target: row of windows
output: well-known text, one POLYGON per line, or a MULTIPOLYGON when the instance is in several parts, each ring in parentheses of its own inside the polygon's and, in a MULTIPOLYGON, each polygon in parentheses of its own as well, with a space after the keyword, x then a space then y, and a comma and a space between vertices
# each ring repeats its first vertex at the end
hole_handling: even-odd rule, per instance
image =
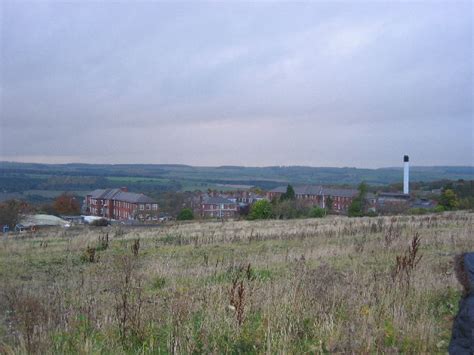
POLYGON ((119 207, 126 208, 130 208, 132 204, 127 202, 121 201, 115 201, 115 204, 119 207))
POLYGON ((206 214, 207 216, 214 217, 232 217, 233 215, 233 213, 229 212, 222 212, 214 211, 206 214))
MULTIPOLYGON (((219 204, 221 205, 209 205, 208 209, 213 210, 222 210, 227 209, 234 210, 236 209, 235 205, 219 204)), ((206 205, 204 203, 202 206, 203 209, 206 209, 206 205)))
MULTIPOLYGON (((129 202, 113 200, 115 205, 121 208, 130 208, 136 205, 137 204, 129 203, 129 202)), ((147 210, 153 209, 151 210, 158 210, 158 204, 140 204, 140 209, 142 210, 146 209, 147 210)), ((91 199, 91 205, 95 205, 99 204, 97 199, 91 199)), ((108 200, 104 201, 104 206, 108 207, 108 200)))
MULTIPOLYGON (((297 195, 297 198, 300 199, 316 199, 320 197, 319 195, 312 195, 307 194, 303 195, 297 195)), ((328 196, 326 197, 330 197, 334 200, 339 201, 346 201, 350 199, 349 197, 332 196, 328 196)))
POLYGON ((331 198, 335 199, 333 200, 340 201, 346 201, 350 199, 347 197, 343 197, 335 196, 331 198))
POLYGON ((129 212, 115 209, 115 216, 118 216, 120 218, 128 218, 130 217, 130 213, 129 212))

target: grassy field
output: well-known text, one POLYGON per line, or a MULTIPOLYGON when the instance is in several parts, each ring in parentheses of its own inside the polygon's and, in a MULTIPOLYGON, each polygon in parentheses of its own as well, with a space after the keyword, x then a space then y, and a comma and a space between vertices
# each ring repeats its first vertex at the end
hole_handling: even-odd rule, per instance
POLYGON ((395 352, 424 353, 447 352, 452 322, 461 293, 452 269, 452 258, 457 253, 473 249, 473 213, 446 213, 441 215, 387 217, 351 219, 340 217, 306 220, 247 222, 215 222, 175 224, 152 229, 86 228, 39 232, 36 236, 7 237, 0 240, 0 352, 79 353, 253 353, 395 352))

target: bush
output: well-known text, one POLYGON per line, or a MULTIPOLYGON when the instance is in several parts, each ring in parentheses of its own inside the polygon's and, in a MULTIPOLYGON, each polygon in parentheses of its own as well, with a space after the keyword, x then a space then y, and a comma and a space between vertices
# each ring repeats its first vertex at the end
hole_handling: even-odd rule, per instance
POLYGON ((109 224, 109 223, 106 218, 102 218, 95 220, 90 223, 91 226, 101 227, 104 226, 108 226, 109 224))
POLYGON ((273 211, 272 206, 270 202, 266 200, 261 200, 256 202, 252 205, 252 206, 250 210, 249 217, 250 220, 266 219, 270 219, 273 215, 273 211))
POLYGON ((355 198, 354 198, 351 204, 348 209, 348 216, 351 217, 359 217, 363 215, 362 210, 362 206, 361 201, 359 197, 355 198))
POLYGON ((451 189, 444 189, 440 197, 439 201, 440 205, 444 207, 444 210, 452 210, 457 208, 459 204, 459 201, 457 196, 455 192, 451 189))
POLYGON ((374 210, 369 210, 365 215, 365 216, 370 217, 376 217, 378 216, 377 212, 373 211, 374 210))
POLYGON ((441 205, 439 205, 435 207, 434 210, 434 211, 438 213, 446 211, 445 210, 445 208, 441 205))
POLYGON ((194 219, 194 215, 192 210, 188 208, 186 208, 181 210, 177 217, 177 220, 183 221, 186 220, 192 220, 194 219))
POLYGON ((326 214, 326 210, 322 208, 315 206, 310 210, 309 215, 310 218, 321 218, 325 216, 326 214))
POLYGON ((278 219, 291 219, 305 217, 308 215, 309 211, 307 207, 299 201, 295 200, 285 200, 280 202, 276 202, 273 208, 273 216, 278 219))

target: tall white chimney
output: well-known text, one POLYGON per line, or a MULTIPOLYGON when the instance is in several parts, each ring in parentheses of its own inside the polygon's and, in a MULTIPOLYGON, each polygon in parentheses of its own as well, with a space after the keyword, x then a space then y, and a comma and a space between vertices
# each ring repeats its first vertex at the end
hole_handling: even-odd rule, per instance
POLYGON ((403 192, 405 194, 409 194, 409 159, 408 155, 404 155, 404 159, 403 157, 404 163, 404 173, 403 192))

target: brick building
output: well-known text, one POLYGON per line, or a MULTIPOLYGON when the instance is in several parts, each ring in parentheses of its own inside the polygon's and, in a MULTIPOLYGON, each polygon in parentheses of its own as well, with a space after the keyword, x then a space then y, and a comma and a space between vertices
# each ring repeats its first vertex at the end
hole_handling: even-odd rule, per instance
POLYGON ((228 198, 228 199, 241 205, 250 205, 260 200, 264 199, 264 197, 252 191, 238 190, 236 191, 231 191, 224 194, 223 197, 228 198))
MULTIPOLYGON (((309 205, 314 206, 318 206, 326 209, 328 198, 332 199, 332 211, 339 213, 346 213, 354 198, 358 197, 359 191, 356 189, 347 189, 329 188, 317 185, 303 185, 294 187, 295 195, 296 199, 304 201, 309 205)), ((275 198, 280 198, 280 196, 286 192, 288 186, 281 186, 267 192, 267 197, 270 201, 275 198)), ((373 208, 375 204, 375 197, 372 193, 367 195, 367 200, 369 208, 373 208)))
POLYGON ((218 196, 211 196, 202 198, 199 208, 199 213, 202 218, 233 218, 237 216, 239 211, 237 203, 225 198, 218 196))
POLYGON ((108 219, 123 220, 158 220, 159 208, 157 202, 151 198, 142 194, 128 192, 124 187, 120 189, 97 189, 88 194, 85 199, 86 213, 96 216, 100 216, 108 219))
POLYGON ((377 210, 379 213, 386 214, 402 213, 410 208, 410 195, 401 193, 382 192, 378 194, 376 203, 377 205, 377 210))

